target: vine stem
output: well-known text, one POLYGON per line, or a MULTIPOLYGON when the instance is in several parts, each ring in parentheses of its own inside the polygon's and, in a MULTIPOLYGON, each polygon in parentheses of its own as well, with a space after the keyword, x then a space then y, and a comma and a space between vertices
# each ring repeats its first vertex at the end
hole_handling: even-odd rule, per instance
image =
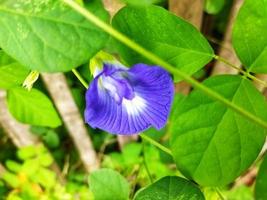
POLYGON ((84 87, 87 89, 89 88, 89 84, 87 83, 76 69, 72 69, 73 74, 74 74, 84 87))
POLYGON ((243 70, 237 66, 233 64, 227 60, 222 57, 221 57, 217 55, 215 55, 214 58, 215 59, 221 62, 222 62, 227 65, 235 69, 242 74, 247 77, 251 79, 256 82, 260 83, 261 84, 265 87, 267 88, 267 83, 264 81, 250 74, 250 73, 243 70))
POLYGON ((222 193, 219 188, 216 187, 214 188, 216 192, 220 198, 222 200, 226 200, 226 199, 222 193))
POLYGON ((149 168, 146 161, 145 150, 145 143, 143 139, 142 141, 142 150, 143 162, 145 170, 149 178, 151 184, 152 182, 153 184, 153 179, 151 174, 149 170, 149 168))
POLYGON ((147 141, 157 147, 164 152, 172 156, 173 156, 171 150, 159 143, 148 136, 144 134, 140 134, 140 136, 142 139, 147 141))
POLYGON ((267 129, 267 122, 258 117, 239 106, 233 103, 218 93, 207 87, 203 85, 183 72, 166 62, 156 55, 152 53, 133 41, 129 38, 123 34, 118 31, 108 24, 104 22, 92 13, 78 4, 71 0, 61 0, 73 9, 85 17, 89 21, 97 26, 109 34, 116 39, 132 49, 142 55, 156 64, 164 68, 170 72, 178 76, 190 84, 194 87, 200 90, 205 93, 212 98, 222 103, 230 108, 234 110, 238 113, 249 119, 255 123, 267 129))

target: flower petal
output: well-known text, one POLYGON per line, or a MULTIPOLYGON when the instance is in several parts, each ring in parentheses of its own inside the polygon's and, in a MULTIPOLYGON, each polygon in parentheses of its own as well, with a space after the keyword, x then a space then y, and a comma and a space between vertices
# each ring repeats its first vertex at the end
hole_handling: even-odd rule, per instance
POLYGON ((151 67, 143 64, 137 64, 130 69, 125 71, 127 74, 127 79, 134 91, 134 97, 130 99, 124 98, 119 104, 105 89, 100 87, 99 82, 99 77, 96 77, 91 84, 86 94, 86 105, 85 116, 86 122, 94 128, 98 128, 114 134, 121 134, 126 135, 138 133, 152 126, 156 127, 158 130, 166 124, 172 102, 174 90, 173 84, 170 75, 163 69, 156 66, 151 67))

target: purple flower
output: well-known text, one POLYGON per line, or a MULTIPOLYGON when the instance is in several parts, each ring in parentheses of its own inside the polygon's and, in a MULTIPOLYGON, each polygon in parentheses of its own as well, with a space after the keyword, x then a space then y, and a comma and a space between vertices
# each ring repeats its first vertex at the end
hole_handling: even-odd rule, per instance
POLYGON ((105 63, 102 71, 98 72, 91 83, 89 88, 86 93, 86 100, 85 119, 88 124, 94 128, 98 128, 113 134, 118 134, 127 135, 139 133, 152 126, 158 129, 160 129, 165 126, 170 110, 174 93, 174 88, 172 80, 167 71, 157 66, 150 66, 143 64, 137 64, 130 68, 127 68, 118 63, 105 63))

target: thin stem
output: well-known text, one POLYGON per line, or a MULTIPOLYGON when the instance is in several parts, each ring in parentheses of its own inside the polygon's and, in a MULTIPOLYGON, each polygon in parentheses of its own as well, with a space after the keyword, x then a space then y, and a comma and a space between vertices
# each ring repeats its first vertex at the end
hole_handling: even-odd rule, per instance
POLYGON ((141 135, 140 133, 140 136, 142 139, 147 141, 157 147, 164 152, 172 156, 172 154, 171 150, 164 146, 159 143, 148 136, 142 133, 141 135))
POLYGON ((145 169, 146 172, 148 176, 151 183, 153 183, 153 179, 151 174, 147 165, 145 154, 145 144, 144 140, 142 140, 143 146, 142 148, 143 162, 145 169))
POLYGON ((221 200, 227 200, 222 193, 219 188, 216 187, 214 188, 221 200))
POLYGON ((217 55, 215 55, 214 58, 215 59, 226 64, 226 65, 231 67, 235 69, 242 74, 247 77, 251 79, 256 82, 260 83, 261 84, 265 87, 267 88, 267 83, 264 81, 250 74, 250 73, 243 70, 237 66, 233 64, 227 60, 222 57, 221 57, 217 55))
POLYGON ((85 88, 88 89, 89 85, 88 84, 83 78, 80 74, 76 69, 72 69, 73 74, 74 74, 85 88))
POLYGON ((259 125, 267 129, 267 122, 258 117, 239 106, 233 103, 218 93, 200 83, 194 79, 189 76, 185 73, 171 65, 167 62, 161 59, 161 58, 147 50, 138 44, 133 41, 129 38, 118 31, 108 24, 104 22, 92 13, 78 4, 71 0, 61 0, 82 15, 91 22, 100 28, 104 31, 108 33, 113 37, 124 44, 145 57, 146 58, 158 65, 161 66, 170 72, 176 75, 190 84, 194 87, 202 91, 212 98, 222 103, 247 118, 259 125))

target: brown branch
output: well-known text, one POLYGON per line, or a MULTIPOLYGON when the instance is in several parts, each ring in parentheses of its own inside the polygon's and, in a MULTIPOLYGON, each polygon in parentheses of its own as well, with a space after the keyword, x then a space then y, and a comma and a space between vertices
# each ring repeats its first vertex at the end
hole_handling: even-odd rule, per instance
POLYGON ((169 0, 169 10, 178 16, 179 16, 193 24, 196 28, 200 29, 202 24, 203 12, 203 4, 204 4, 203 0, 169 0))
POLYGON ((65 77, 63 73, 56 73, 54 74, 42 74, 42 78, 60 114, 71 137, 79 153, 80 157, 87 172, 91 172, 99 167, 99 162, 90 137, 85 126, 84 121, 81 116, 78 108, 75 103, 65 77))
MULTIPOLYGON (((203 12, 203 0, 169 0, 169 10, 175 14, 176 15, 188 21, 193 24, 196 28, 200 30, 202 24, 203 12)), ((190 92, 191 88, 191 86, 187 83, 183 81, 175 84, 175 89, 176 93, 181 93, 186 95, 190 92)))
POLYGON ((112 18, 117 12, 117 11, 121 9, 125 4, 124 5, 121 1, 117 0, 103 0, 104 6, 109 13, 111 17, 112 18))
MULTIPOLYGON (((235 54, 232 45, 232 34, 233 24, 237 15, 238 12, 243 2, 243 0, 235 0, 233 4, 231 12, 229 18, 226 30, 222 44, 222 46, 219 52, 219 56, 220 56, 226 59, 233 64, 237 66, 240 66, 241 64, 239 60, 235 54)), ((214 66, 213 70, 211 74, 213 75, 226 74, 236 74, 239 72, 238 71, 228 66, 225 66, 225 64, 221 62, 217 61, 214 66)))

